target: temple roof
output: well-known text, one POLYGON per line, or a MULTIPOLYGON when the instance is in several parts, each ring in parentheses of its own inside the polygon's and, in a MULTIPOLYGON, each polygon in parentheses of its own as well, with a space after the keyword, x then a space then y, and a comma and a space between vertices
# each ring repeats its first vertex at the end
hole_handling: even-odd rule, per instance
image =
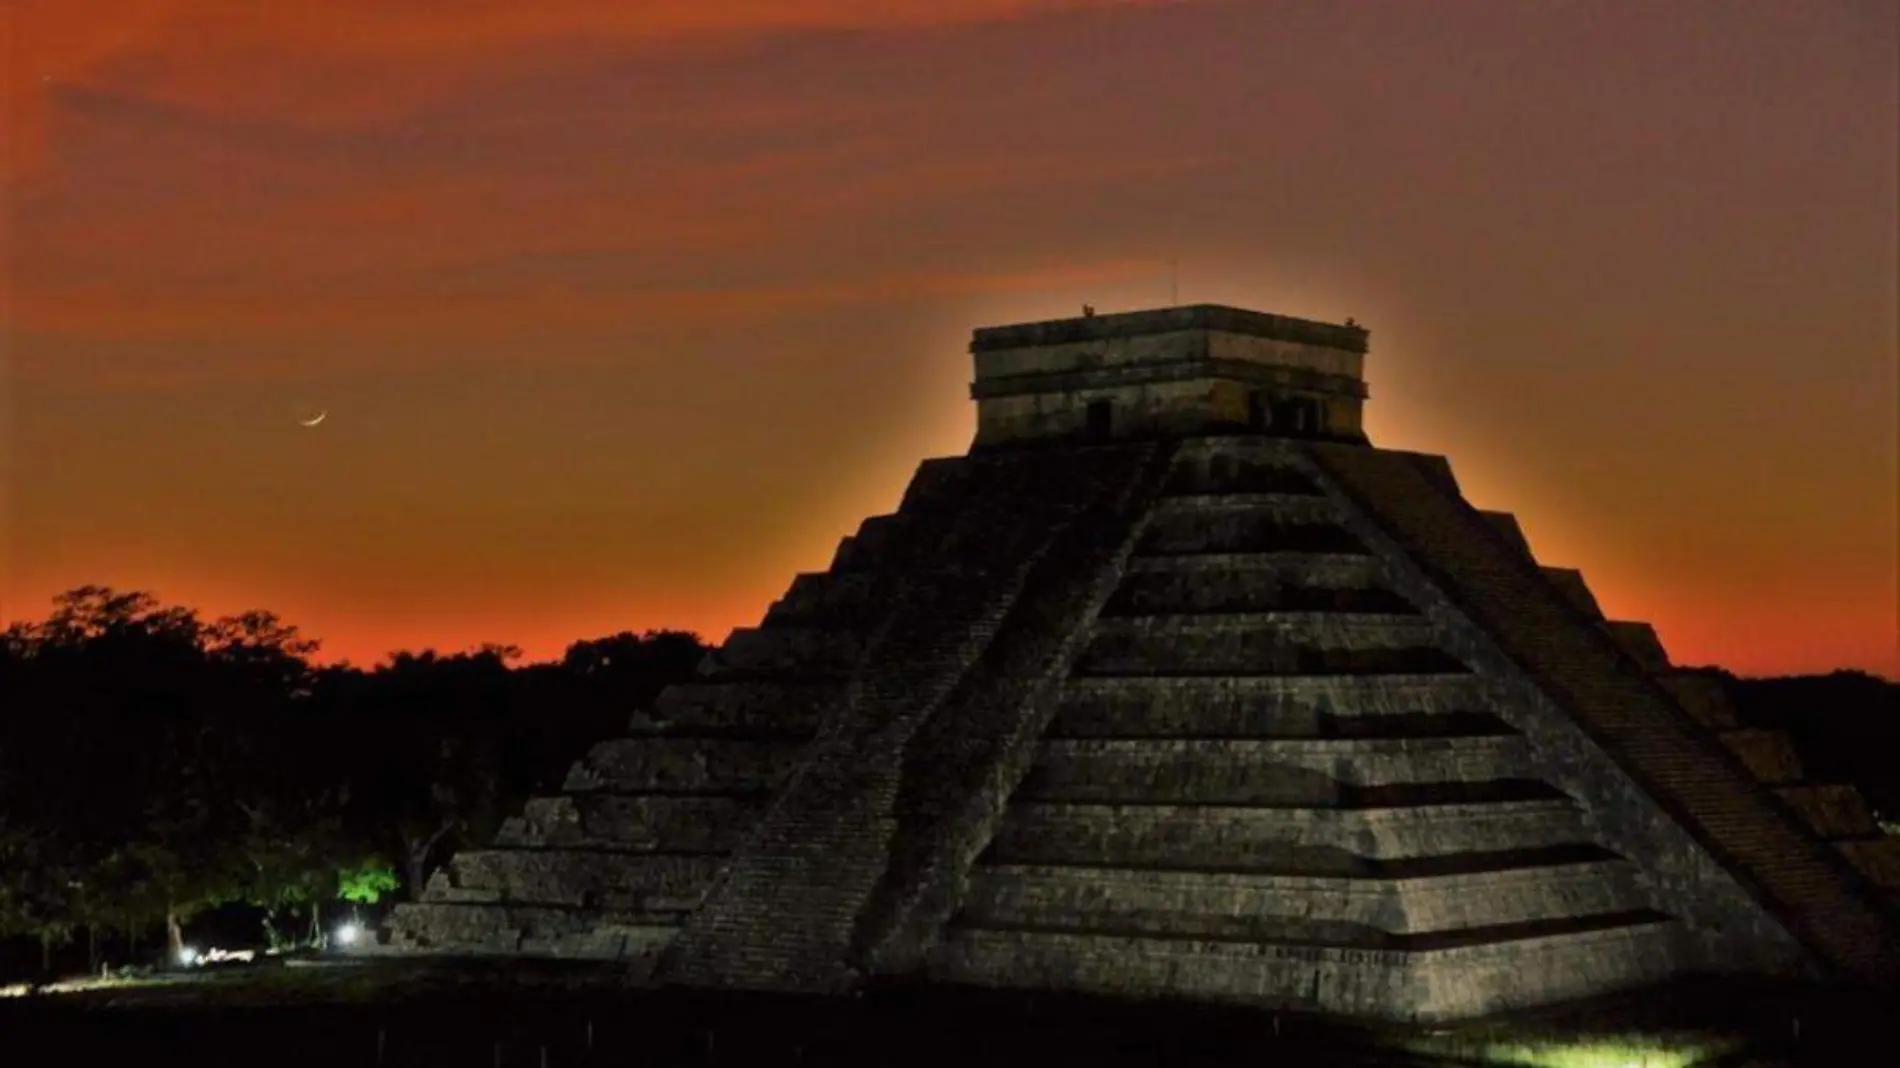
POLYGON ((1196 330, 1209 330, 1340 349, 1357 353, 1367 352, 1368 331, 1356 325, 1340 325, 1213 304, 1193 305, 977 328, 969 345, 972 353, 1196 330))

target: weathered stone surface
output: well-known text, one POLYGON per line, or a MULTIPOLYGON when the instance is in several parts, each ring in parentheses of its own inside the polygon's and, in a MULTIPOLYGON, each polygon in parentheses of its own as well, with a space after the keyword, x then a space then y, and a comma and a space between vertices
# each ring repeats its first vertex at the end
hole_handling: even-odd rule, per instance
POLYGON ((1504 543, 1525 557, 1531 557, 1533 553, 1520 524, 1514 515, 1506 512, 1478 510, 1477 514, 1487 523, 1504 543))
POLYGON ((716 872, 717 857, 692 854, 617 853, 604 851, 497 849, 457 853, 448 869, 450 882, 458 889, 490 892, 500 895, 487 900, 524 904, 616 909, 671 913, 693 908, 716 872))
POLYGON ((1893 894, 1900 895, 1900 837, 1882 835, 1877 837, 1845 839, 1834 842, 1835 847, 1855 866, 1879 886, 1893 894))
POLYGON ((1351 787, 1454 782, 1482 783, 1535 777, 1536 772, 1523 739, 1513 736, 1462 738, 1267 740, 1241 739, 1178 740, 1068 739, 1045 742, 1018 794, 1027 799, 1125 803, 1152 799, 1211 804, 1289 805, 1303 807, 1338 804, 1351 787))
POLYGON ((849 627, 862 625, 876 616, 881 607, 877 599, 880 585, 875 571, 802 573, 796 576, 788 592, 769 607, 763 623, 767 626, 849 627))
POLYGON ((625 737, 599 744, 571 770, 564 789, 569 792, 604 790, 631 793, 760 791, 776 785, 795 765, 802 747, 798 743, 718 739, 678 739, 663 737, 625 737))
POLYGON ((1801 780, 1803 773, 1801 763, 1786 735, 1778 731, 1758 729, 1735 729, 1718 732, 1722 741, 1760 782, 1773 785, 1793 784, 1801 780))
POLYGON ((841 676, 847 674, 863 653, 864 636, 852 630, 789 626, 775 626, 766 628, 737 628, 712 656, 716 668, 739 673, 759 673, 796 670, 802 675, 841 676))
POLYGON ((527 907, 473 907, 449 903, 417 903, 398 906, 390 951, 435 952, 469 956, 542 956, 568 959, 635 960, 650 956, 678 931, 674 923, 653 921, 638 913, 527 907))
POLYGON ((1415 609, 1401 597, 1378 584, 1376 569, 1357 557, 1322 557, 1316 564, 1310 557, 1291 554, 1217 556, 1218 567, 1196 557, 1167 557, 1142 561, 1149 566, 1125 577, 1104 610, 1104 617, 1231 613, 1326 612, 1377 614, 1412 614, 1415 609), (1336 559, 1347 561, 1347 566, 1328 568, 1324 565, 1336 559))
POLYGON ((1190 441, 1182 444, 1161 494, 1164 499, 1183 496, 1200 497, 1230 494, 1323 496, 1323 491, 1307 474, 1284 464, 1261 462, 1229 452, 1199 449, 1190 441))
POLYGON ((1775 793, 1792 808, 1819 834, 1828 839, 1872 836, 1880 832, 1864 800, 1854 787, 1835 784, 1806 784, 1776 788, 1775 793))
POLYGON ((1383 949, 1403 943, 1391 936, 1453 932, 1499 926, 1639 912, 1648 908, 1650 899, 1629 862, 1618 859, 1528 866, 1504 870, 1394 878, 1309 876, 1239 872, 991 864, 977 871, 958 924, 967 928, 1056 930, 1241 941, 1309 941, 1383 949))
POLYGON ((1324 735, 1323 723, 1421 716, 1455 716, 1489 708, 1493 699, 1483 679, 1471 674, 1392 675, 1376 676, 1200 676, 1072 677, 1064 684, 1059 711, 1049 730, 1052 736, 1259 737, 1311 737, 1324 735))
POLYGON ((1530 800, 1450 803, 1355 809, 1164 804, 1124 805, 1081 802, 1018 802, 999 828, 986 856, 996 862, 1195 867, 1320 872, 1371 868, 1365 862, 1397 861, 1462 854, 1497 854, 1592 842, 1592 831, 1582 811, 1566 797, 1530 800))
POLYGON ((1653 982, 1669 975, 1693 951, 1681 926, 1665 919, 1598 930, 1521 939, 1484 946, 1414 952, 1288 943, 1143 938, 1122 936, 956 929, 932 958, 934 975, 961 982, 1244 1003, 1261 1007, 1424 1022, 1448 1021, 1492 1011, 1576 999, 1653 982))
POLYGON ((1099 617, 1109 597, 1126 579, 1126 567, 1152 504, 1174 463, 1174 449, 1149 446, 1091 476, 1105 479, 1104 492, 1060 533, 1042 563, 1032 570, 1018 597, 1018 605, 936 715, 925 721, 905 754, 902 783, 894 801, 897 821, 888 864, 873 897, 859 917, 855 940, 861 967, 870 972, 908 972, 918 967, 966 892, 970 864, 994 834, 1009 798, 1029 769, 1038 743, 1060 706, 1061 683, 1088 639, 1088 620, 1099 617))
POLYGON ((978 332, 972 343, 977 375, 970 391, 978 403, 977 447, 1084 436, 1106 440, 1157 435, 1183 436, 1229 425, 1361 440, 1363 334, 1347 329, 1202 305, 978 332))
POLYGON ((1589 931, 1510 940, 1419 953, 1413 969, 1415 1020, 1444 1021, 1494 1011, 1563 1002, 1659 982, 1680 970, 1700 954, 1692 932, 1679 922, 1655 918, 1589 931))
POLYGON ((1732 702, 1719 680, 1705 675, 1686 673, 1675 673, 1659 677, 1655 681, 1676 700, 1678 704, 1702 725, 1716 729, 1733 728, 1738 725, 1732 702))
POLYGON ((1541 568, 1542 572, 1572 606, 1589 618, 1599 620, 1604 618, 1601 609, 1579 570, 1546 566, 1541 568))
POLYGON ((1648 623, 1625 621, 1608 621, 1603 624, 1617 644, 1638 664, 1647 671, 1657 674, 1665 673, 1671 669, 1670 660, 1653 627, 1648 623))
POLYGON ((1331 521, 1332 507, 1326 499, 1291 495, 1262 496, 1244 504, 1207 511, 1195 510, 1195 505, 1206 498, 1174 498, 1169 501, 1169 510, 1154 515, 1136 549, 1142 555, 1223 554, 1292 552, 1352 554, 1365 551, 1353 537, 1331 521))
POLYGON ((1240 615, 1119 617, 1098 619, 1075 669, 1079 675, 1228 675, 1403 674, 1464 671, 1464 665, 1435 646, 1430 623, 1414 615, 1291 612, 1240 615))
POLYGON ((876 569, 889 554, 891 545, 902 537, 903 520, 894 515, 867 518, 856 533, 843 539, 835 555, 831 570, 835 573, 860 573, 876 569))
POLYGON ((668 796, 570 795, 530 800, 522 817, 510 820, 496 839, 496 847, 532 849, 571 848, 599 851, 643 852, 669 849, 694 853, 728 851, 763 807, 762 796, 668 796))
POLYGON ((673 685, 661 692, 650 710, 634 717, 629 728, 637 732, 678 731, 682 733, 785 734, 808 738, 816 731, 821 716, 843 693, 843 683, 831 681, 792 681, 753 680, 673 685))

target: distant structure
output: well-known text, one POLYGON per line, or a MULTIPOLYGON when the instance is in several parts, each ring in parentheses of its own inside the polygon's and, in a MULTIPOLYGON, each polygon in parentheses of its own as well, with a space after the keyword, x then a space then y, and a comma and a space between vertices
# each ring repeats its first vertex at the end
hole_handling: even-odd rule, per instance
POLYGON ((1473 508, 1443 458, 1374 448, 1362 432, 1366 330, 1219 306, 1192 306, 979 329, 972 339, 979 430, 969 455, 923 462, 896 513, 867 520, 823 573, 799 575, 757 628, 737 630, 690 685, 673 687, 575 765, 561 794, 532 801, 491 848, 462 853, 391 920, 384 951, 620 959, 652 983, 833 992, 885 977, 1231 1002, 1387 1020, 1446 1021, 1636 988, 1697 972, 1900 980, 1900 859, 1851 788, 1807 783, 1784 737, 1738 727, 1715 681, 1675 671, 1648 625, 1605 620, 1577 571, 1539 566, 1512 516, 1473 508))

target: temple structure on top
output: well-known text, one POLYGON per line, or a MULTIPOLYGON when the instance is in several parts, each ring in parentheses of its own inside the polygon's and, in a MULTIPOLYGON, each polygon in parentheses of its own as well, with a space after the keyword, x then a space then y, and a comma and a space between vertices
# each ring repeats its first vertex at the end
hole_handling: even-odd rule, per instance
POLYGON ((1374 447, 1361 432, 1366 331, 1226 307, 1196 306, 979 329, 972 340, 979 431, 968 455, 924 461, 895 512, 866 520, 824 571, 798 575, 757 627, 737 629, 689 684, 674 686, 576 762, 562 792, 530 801, 490 848, 461 852, 385 930, 380 952, 573 957, 620 961, 643 983, 831 992, 888 979, 1217 1001, 1387 1020, 1444 1021, 1625 991, 1701 974, 1900 981, 1900 840, 1882 837, 1853 788, 1810 781, 1785 737, 1739 725, 1714 679, 1675 668, 1648 625, 1606 619, 1578 572, 1539 564, 1511 515, 1473 508, 1444 458, 1374 447))
POLYGON ((978 405, 978 448, 1052 438, 1099 440, 1254 431, 1362 442, 1361 408, 1367 394, 1362 371, 1368 336, 1366 330, 1209 304, 978 329, 971 344, 976 373, 971 392, 978 405))

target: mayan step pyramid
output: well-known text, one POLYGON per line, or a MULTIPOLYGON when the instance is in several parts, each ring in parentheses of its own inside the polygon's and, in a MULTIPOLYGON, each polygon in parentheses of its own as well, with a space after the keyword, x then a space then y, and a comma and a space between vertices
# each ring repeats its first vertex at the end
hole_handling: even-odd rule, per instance
POLYGON ((1714 681, 1675 671, 1647 625, 1606 621, 1577 572, 1539 567, 1512 518, 1468 505, 1444 458, 1373 448, 1362 433, 1364 329, 1204 305, 981 329, 972 338, 979 431, 969 455, 923 462, 895 514, 868 519, 821 574, 800 574, 758 627, 736 631, 689 685, 673 687, 575 765, 560 795, 532 800, 489 849, 462 853, 390 921, 389 950, 621 960, 646 983, 831 992, 884 978, 1240 1003, 1393 1020, 1447 1020, 1625 990, 1697 973, 1900 980, 1899 858, 1852 788, 1807 784, 1784 737, 1739 728, 1714 681))

